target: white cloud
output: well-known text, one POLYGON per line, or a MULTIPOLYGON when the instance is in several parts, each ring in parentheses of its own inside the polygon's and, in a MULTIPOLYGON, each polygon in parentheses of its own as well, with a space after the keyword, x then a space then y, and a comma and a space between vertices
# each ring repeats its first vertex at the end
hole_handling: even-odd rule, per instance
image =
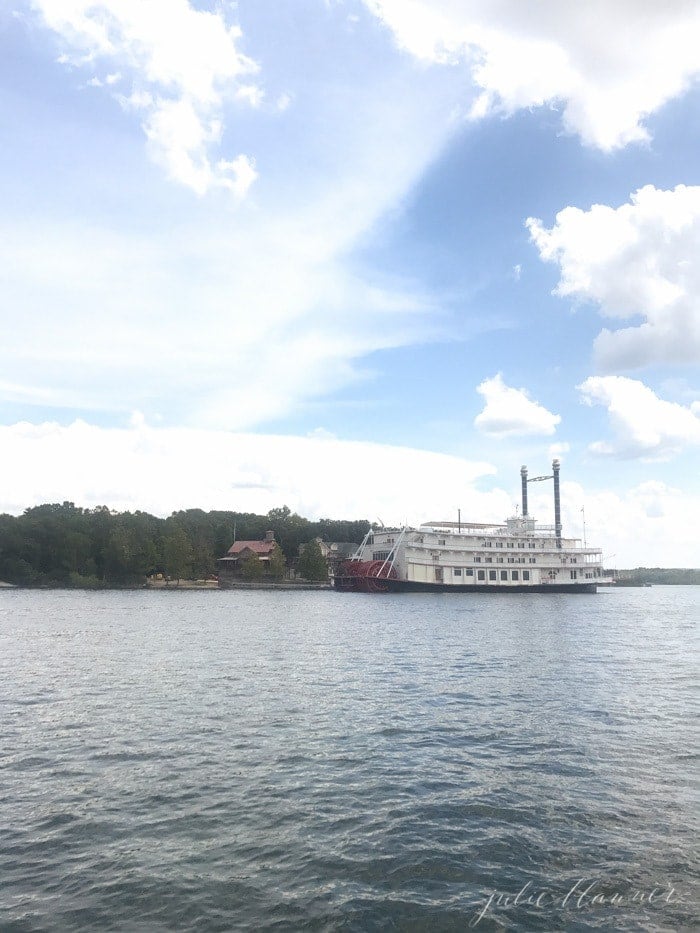
MULTIPOLYGON (((291 437, 149 427, 140 413, 133 413, 128 429, 104 429, 78 421, 65 427, 53 423, 0 426, 0 512, 18 513, 33 505, 68 500, 85 507, 104 505, 120 510, 140 509, 162 516, 180 508, 227 509, 263 513, 284 504, 306 517, 382 519, 388 525, 454 518, 459 507, 464 520, 499 522, 513 513, 519 493, 519 476, 499 475, 506 488, 477 489, 496 472, 491 464, 407 448, 337 440, 331 436, 291 437)), ((700 558, 697 530, 700 525, 700 497, 650 480, 620 495, 604 489, 588 489, 565 479, 562 483, 562 517, 565 535, 583 536, 581 507, 585 505, 587 543, 602 547, 610 566, 699 566, 700 558)), ((530 490, 530 512, 543 524, 553 523, 552 490, 536 486, 530 490)))
POLYGON ((676 455, 686 446, 700 445, 700 402, 687 407, 661 399, 647 386, 639 381, 620 376, 589 377, 579 388, 584 402, 603 406, 607 409, 614 436, 612 441, 597 441, 588 448, 594 453, 624 458, 640 457, 649 460, 664 460, 676 455))
POLYGON ((236 93, 236 99, 245 101, 251 106, 255 108, 260 107, 264 98, 264 91, 256 85, 250 85, 246 84, 240 86, 236 93))
POLYGON ((548 449, 548 455, 550 459, 559 458, 561 461, 567 453, 568 454, 571 448, 569 442, 557 442, 550 445, 548 449))
POLYGON ((155 158, 173 178, 201 194, 215 187, 224 187, 243 197, 253 179, 250 159, 241 154, 232 160, 213 160, 209 154, 220 144, 222 128, 221 115, 225 100, 236 98, 257 107, 263 93, 250 82, 250 76, 257 71, 257 64, 239 51, 240 29, 227 25, 222 11, 210 12, 193 8, 186 0, 31 0, 46 25, 59 35, 67 50, 60 58, 65 63, 95 71, 116 63, 122 71, 105 71, 104 78, 94 75, 89 84, 113 87, 116 99, 141 112, 143 127, 155 158), (126 81, 128 90, 117 90, 126 81))
MULTIPOLYGON (((122 213, 117 213, 110 199, 76 203, 74 191, 63 191, 60 211, 48 198, 36 216, 7 216, 0 224, 0 248, 3 254, 0 363, 3 383, 30 388, 75 411, 142 409, 151 420, 241 430, 296 411, 305 403, 366 377, 358 361, 368 354, 435 337, 446 322, 413 277, 370 279, 352 252, 378 218, 403 197, 444 142, 452 99, 403 60, 379 78, 361 62, 339 70, 335 59, 326 65, 329 82, 311 82, 293 108, 304 108, 304 129, 290 149, 266 138, 264 184, 238 207, 235 218, 216 197, 197 205, 125 173, 118 175, 122 213)), ((175 139, 169 148, 171 167, 202 191, 211 183, 211 164, 192 168, 187 141, 177 161, 175 139)), ((241 158, 217 174, 242 194, 258 168, 241 158)), ((108 191, 120 163, 94 164, 100 190, 108 191)), ((161 113, 145 88, 137 104, 146 113, 161 113)), ((191 145, 210 146, 193 116, 191 145)), ((83 138, 90 145, 89 126, 83 138)))
POLYGON ((372 351, 409 344, 430 334, 429 303, 414 293, 381 289, 346 272, 333 257, 337 246, 330 231, 324 246, 331 254, 320 253, 316 239, 320 226, 307 241, 301 225, 292 241, 281 220, 274 230, 243 224, 240 231, 213 230, 196 236, 171 231, 142 237, 68 225, 0 225, 0 244, 4 258, 3 287, 7 320, 0 352, 0 399, 83 410, 146 411, 150 419, 160 412, 168 420, 241 430, 289 413, 304 403, 364 377, 355 362, 372 351))
POLYGON ((163 516, 178 508, 233 509, 263 513, 284 504, 308 517, 380 518, 389 525, 456 516, 457 509, 487 521, 502 521, 511 510, 510 498, 503 491, 479 492, 472 486, 477 480, 495 472, 491 465, 436 453, 367 443, 340 441, 329 435, 310 437, 271 436, 196 430, 151 428, 137 414, 128 429, 103 429, 78 421, 65 428, 56 424, 0 426, 0 445, 4 451, 0 467, 0 512, 17 513, 31 505, 68 499, 87 507, 105 504, 118 509, 142 509, 163 516))
POLYGON ((509 113, 521 108, 562 103, 564 127, 590 144, 607 151, 649 137, 643 119, 686 89, 700 72, 697 48, 700 43, 700 6, 683 0, 670 0, 666 2, 631 0, 542 0, 535 4, 512 0, 365 0, 367 7, 393 31, 399 44, 421 60, 452 65, 466 61, 479 94, 471 110, 475 118, 495 110, 509 113))
POLYGON ((484 433, 496 437, 505 437, 531 435, 552 435, 561 418, 531 399, 525 389, 517 389, 507 386, 503 381, 500 373, 478 385, 477 390, 487 401, 483 410, 475 419, 474 426, 484 433))
POLYGON ((293 96, 286 92, 281 94, 278 98, 276 102, 276 106, 279 112, 283 112, 287 110, 290 106, 293 100, 293 96))
POLYGON ((700 360, 700 186, 679 185, 674 190, 660 190, 648 185, 631 196, 630 202, 617 208, 595 204, 588 212, 570 206, 558 213, 553 227, 547 230, 538 219, 528 218, 527 225, 542 260, 559 264, 561 277, 554 294, 595 302, 606 317, 633 321, 642 317, 642 323, 614 330, 604 329, 595 341, 597 363, 604 370, 639 367, 651 363, 688 363, 700 360))
MULTIPOLYGON (((587 487, 565 479, 561 485, 562 520, 564 534, 584 539, 584 520, 587 545, 602 548, 605 563, 608 568, 659 567, 700 567, 700 544, 697 533, 700 522, 700 495, 686 489, 682 490, 658 480, 648 480, 619 493, 603 488, 587 487)), ((539 486, 530 488, 529 511, 543 524, 553 524, 553 509, 551 488, 542 490, 539 486)))
MULTIPOLYGON (((140 19, 159 5, 163 22, 170 22, 170 4, 113 4, 113 18, 104 2, 45 3, 48 20, 78 55, 96 49, 88 66, 105 82, 109 73, 125 75, 110 88, 124 108, 134 108, 149 134, 151 151, 172 175, 201 193, 222 184, 242 198, 263 164, 266 182, 240 204, 234 219, 218 197, 197 205, 140 177, 126 161, 94 161, 89 187, 98 197, 78 199, 58 181, 58 198, 42 197, 38 215, 7 216, 0 224, 0 246, 3 250, 0 373, 16 399, 18 386, 31 390, 24 398, 47 399, 76 411, 141 409, 152 419, 241 430, 289 413, 309 401, 366 377, 357 361, 370 353, 434 337, 445 320, 414 278, 369 280, 353 251, 367 231, 403 197, 443 145, 450 131, 448 116, 460 92, 434 76, 416 74, 410 61, 397 57, 377 73, 357 51, 326 51, 311 64, 280 58, 282 74, 271 75, 271 102, 290 81, 302 85, 280 103, 295 111, 282 117, 272 102, 266 119, 249 113, 248 129, 259 132, 259 164, 244 156, 216 161, 214 150, 229 138, 216 114, 219 101, 238 109, 237 90, 251 86, 251 74, 226 71, 229 59, 212 49, 213 64, 202 63, 208 80, 201 80, 188 58, 180 75, 170 36, 151 35, 140 19), (284 125, 284 146, 269 130, 278 122, 284 125), (112 189, 116 176, 120 202, 99 195, 112 189), (165 42, 167 68, 162 62, 160 41, 165 42)), ((200 14, 178 2, 173 4, 175 22, 181 12, 197 28, 200 14)), ((232 55, 241 43, 230 32, 222 40, 232 55)), ((81 142, 89 154, 92 128, 83 124, 81 142)), ((224 30, 221 17, 212 15, 214 32, 224 30)))

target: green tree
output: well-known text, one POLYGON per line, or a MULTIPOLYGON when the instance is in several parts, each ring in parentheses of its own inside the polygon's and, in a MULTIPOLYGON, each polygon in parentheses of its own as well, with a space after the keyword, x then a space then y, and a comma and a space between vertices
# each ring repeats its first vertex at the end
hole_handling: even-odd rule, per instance
POLYGON ((274 530, 275 538, 286 555, 298 553, 300 544, 314 536, 313 525, 306 519, 293 512, 286 506, 270 510, 267 515, 267 526, 263 531, 274 530))
POLYGON ((285 556, 281 548, 276 544, 270 556, 268 567, 268 573, 272 579, 278 581, 283 579, 286 568, 286 563, 285 556))
POLYGON ((284 506, 271 509, 267 514, 267 517, 271 523, 280 523, 282 524, 288 521, 292 515, 291 511, 288 506, 284 505, 284 506))
MULTIPOLYGON (((205 512, 199 509, 180 510, 165 520, 140 511, 119 513, 103 506, 87 510, 68 501, 60 503, 49 503, 27 509, 22 516, 0 515, 0 580, 27 586, 135 585, 143 582, 147 575, 157 570, 166 571, 166 562, 174 578, 192 575, 204 578, 215 569, 216 558, 223 556, 234 540, 262 540, 268 530, 273 530, 282 555, 300 553, 304 543, 315 537, 331 540, 359 542, 369 526, 367 522, 328 519, 312 522, 294 513, 286 506, 273 509, 266 515, 229 511, 205 512), (176 528, 183 529, 191 547, 191 558, 176 528)), ((280 573, 279 558, 272 558, 268 576, 275 580, 280 573)), ((663 582, 674 582, 681 571, 669 571, 663 582)), ((260 576, 258 568, 251 571, 254 580, 260 576)))
POLYGON ((256 554, 250 553, 240 561, 240 575, 242 579, 249 581, 254 581, 262 579, 264 572, 264 568, 262 563, 256 554))
POLYGON ((193 548, 187 533, 179 526, 175 525, 168 533, 163 540, 163 561, 166 575, 179 581, 182 577, 187 578, 192 576, 194 556, 193 548))
POLYGON ((323 556, 318 542, 314 539, 303 546, 298 563, 298 572, 301 577, 312 582, 323 582, 328 580, 328 568, 326 560, 323 556))
POLYGON ((125 513, 120 515, 111 531, 105 552, 105 578, 111 582, 126 584, 142 583, 147 575, 153 571, 156 558, 156 546, 146 532, 147 519, 151 518, 143 513, 125 513))

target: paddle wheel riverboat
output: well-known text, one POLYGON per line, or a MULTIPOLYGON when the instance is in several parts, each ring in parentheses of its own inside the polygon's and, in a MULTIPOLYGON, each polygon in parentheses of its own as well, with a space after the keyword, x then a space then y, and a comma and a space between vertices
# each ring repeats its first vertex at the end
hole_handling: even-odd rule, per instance
POLYGON ((603 583, 602 551, 598 548, 588 547, 577 538, 563 538, 560 518, 559 461, 554 459, 552 475, 529 478, 527 468, 521 467, 522 495, 522 514, 511 517, 503 524, 448 522, 430 522, 414 528, 370 530, 353 556, 338 566, 334 579, 335 589, 373 593, 409 590, 457 592, 541 592, 596 593, 598 583, 603 583), (554 526, 539 526, 528 513, 528 482, 554 480, 554 526))

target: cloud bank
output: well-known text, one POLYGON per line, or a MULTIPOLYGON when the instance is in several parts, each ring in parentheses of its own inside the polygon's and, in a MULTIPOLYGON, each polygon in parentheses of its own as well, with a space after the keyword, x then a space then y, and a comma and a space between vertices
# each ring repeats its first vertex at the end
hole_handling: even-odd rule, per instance
MULTIPOLYGON (((104 505, 120 510, 143 510, 162 516, 187 508, 252 511, 261 514, 283 504, 309 518, 362 518, 394 525, 455 518, 459 507, 464 520, 500 522, 513 513, 519 498, 518 476, 502 475, 494 486, 494 465, 431 452, 360 442, 346 442, 322 435, 304 438, 151 427, 136 415, 129 429, 105 429, 77 421, 65 428, 53 423, 0 426, 0 512, 19 513, 31 505, 68 500, 86 508, 104 505)), ((562 515, 566 534, 582 536, 581 507, 585 502, 588 543, 602 547, 614 566, 688 566, 697 561, 697 528, 700 523, 700 498, 657 481, 646 482, 618 495, 565 480, 562 484, 562 515)), ((531 511, 543 524, 552 524, 552 491, 531 490, 531 511)))
POLYGON ((425 451, 360 442, 340 441, 327 436, 291 437, 196 430, 151 428, 138 416, 129 429, 102 429, 78 420, 66 428, 50 422, 35 426, 25 423, 0 428, 0 444, 4 452, 0 469, 0 512, 18 513, 28 506, 46 502, 70 500, 88 508, 103 504, 121 510, 140 509, 164 516, 179 508, 228 509, 261 513, 284 504, 308 518, 335 517, 365 518, 396 524, 456 516, 457 510, 499 522, 512 510, 509 498, 503 491, 478 492, 474 483, 495 472, 493 465, 425 451))
POLYGON ((649 137, 644 118, 687 89, 700 72, 697 50, 700 40, 700 6, 680 0, 661 3, 651 0, 587 0, 542 0, 535 4, 514 0, 365 0, 365 5, 391 29, 399 45, 423 61, 449 65, 466 64, 479 94, 471 109, 472 117, 546 105, 562 106, 562 120, 566 131, 579 135, 585 143, 607 152, 649 137))

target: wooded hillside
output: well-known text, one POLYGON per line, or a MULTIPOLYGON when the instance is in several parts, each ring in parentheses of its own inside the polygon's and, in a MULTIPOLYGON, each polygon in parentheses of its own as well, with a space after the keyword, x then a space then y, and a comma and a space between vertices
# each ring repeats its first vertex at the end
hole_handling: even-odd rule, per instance
POLYGON ((175 512, 165 520, 140 511, 118 513, 103 507, 87 510, 65 501, 61 504, 48 504, 28 509, 20 516, 0 515, 0 581, 25 586, 73 586, 80 587, 140 584, 150 574, 159 572, 174 578, 204 579, 216 571, 216 559, 223 556, 235 539, 262 540, 267 530, 272 530, 288 562, 297 559, 299 546, 319 536, 327 540, 360 542, 369 527, 369 522, 324 519, 312 522, 283 507, 271 510, 267 515, 221 511, 206 512, 197 509, 175 512))

